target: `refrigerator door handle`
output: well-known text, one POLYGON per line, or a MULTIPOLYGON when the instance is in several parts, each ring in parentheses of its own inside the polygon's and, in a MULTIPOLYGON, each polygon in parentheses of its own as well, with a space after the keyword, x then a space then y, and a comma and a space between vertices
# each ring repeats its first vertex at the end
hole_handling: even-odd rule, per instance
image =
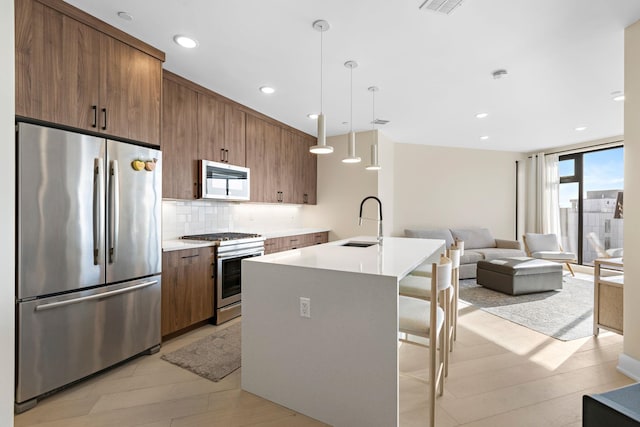
POLYGON ((94 265, 100 265, 100 249, 104 246, 102 241, 104 226, 104 208, 103 204, 104 198, 104 181, 103 158, 94 158, 94 178, 93 201, 93 238, 94 246, 93 250, 94 258, 94 265))
POLYGON ((88 296, 62 301, 40 305, 35 307, 35 311, 42 311, 60 307, 78 303, 92 300, 105 298, 151 286, 157 284, 157 280, 144 282, 139 284, 124 288, 88 296))
POLYGON ((112 160, 111 165, 111 176, 109 192, 110 192, 109 209, 109 263, 114 263, 116 260, 116 253, 119 225, 119 179, 118 160, 112 160))

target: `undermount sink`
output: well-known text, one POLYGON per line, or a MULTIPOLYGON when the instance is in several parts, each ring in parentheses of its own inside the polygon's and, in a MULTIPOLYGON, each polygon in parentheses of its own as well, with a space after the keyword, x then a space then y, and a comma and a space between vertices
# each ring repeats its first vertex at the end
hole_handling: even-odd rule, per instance
POLYGON ((351 241, 341 245, 341 246, 356 247, 364 248, 372 246, 378 244, 375 242, 365 242, 351 241))

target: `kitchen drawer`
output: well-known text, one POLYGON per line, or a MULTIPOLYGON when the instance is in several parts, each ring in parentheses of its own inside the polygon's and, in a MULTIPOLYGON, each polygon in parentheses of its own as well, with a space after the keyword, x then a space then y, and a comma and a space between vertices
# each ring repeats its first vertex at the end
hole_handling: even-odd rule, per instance
POLYGON ((327 243, 328 241, 328 232, 321 232, 317 233, 309 233, 266 239, 265 244, 265 254, 269 254, 293 249, 297 249, 318 244, 327 243))
POLYGON ((17 368, 16 402, 21 403, 58 388, 108 367, 160 344, 161 276, 153 276, 144 279, 67 294, 20 303, 17 311, 20 327, 17 336, 17 348, 20 362, 17 368))

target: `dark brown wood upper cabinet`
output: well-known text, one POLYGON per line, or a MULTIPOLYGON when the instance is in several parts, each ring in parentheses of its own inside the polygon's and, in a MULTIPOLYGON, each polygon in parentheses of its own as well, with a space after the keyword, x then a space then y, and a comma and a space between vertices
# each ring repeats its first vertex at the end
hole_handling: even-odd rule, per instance
POLYGON ((302 168, 299 146, 300 138, 297 134, 287 130, 282 130, 282 134, 281 141, 277 155, 279 164, 277 169, 278 175, 277 183, 279 191, 281 191, 281 202, 297 204, 302 202, 302 193, 297 190, 301 188, 302 168))
POLYGON ((109 134, 156 145, 160 145, 160 119, 162 76, 162 63, 156 59, 111 37, 102 34, 101 43, 100 116, 99 123, 103 132, 109 134))
POLYGON ((252 115, 248 115, 246 119, 246 140, 247 144, 246 159, 246 166, 250 168, 251 174, 251 193, 250 200, 256 202, 276 203, 280 202, 279 177, 281 134, 281 128, 266 121, 258 118, 252 115))
POLYGON ((303 136, 301 133, 276 126, 261 119, 248 114, 247 121, 247 146, 246 151, 247 165, 251 170, 251 201, 271 203, 310 204, 316 204, 316 157, 308 151, 310 145, 315 145, 315 138, 303 136))
POLYGON ((206 94, 198 93, 198 141, 199 157, 202 159, 219 162, 225 162, 226 156, 224 140, 225 138, 225 104, 214 97, 206 94))
POLYGON ((182 85, 171 79, 169 74, 165 73, 163 81, 163 120, 162 124, 163 176, 163 198, 182 199, 192 199, 197 198, 198 168, 197 108, 197 93, 189 88, 182 85))
POLYGON ((163 144, 163 198, 188 199, 197 198, 198 160, 202 159, 249 167, 251 176, 251 190, 250 201, 267 203, 316 204, 316 156, 308 152, 309 146, 315 145, 316 139, 223 97, 177 75, 165 70, 164 78, 162 138, 163 144))
POLYGON ((225 106, 225 148, 227 150, 227 157, 228 163, 241 166, 246 166, 246 113, 233 105, 227 104, 225 106))
POLYGON ((317 204, 317 155, 309 152, 309 148, 317 144, 317 139, 310 136, 305 136, 303 145, 304 147, 304 152, 302 156, 304 162, 302 183, 303 181, 303 204, 317 204))
POLYGON ((241 166, 245 166, 245 113, 234 106, 223 101, 218 97, 198 92, 198 125, 200 158, 208 160, 241 166))
POLYGON ((119 31, 65 3, 57 0, 38 1, 32 0, 22 0, 15 3, 16 29, 16 115, 160 146, 161 69, 165 54, 152 56, 107 34, 119 31), (102 26, 97 29, 82 20, 102 26))

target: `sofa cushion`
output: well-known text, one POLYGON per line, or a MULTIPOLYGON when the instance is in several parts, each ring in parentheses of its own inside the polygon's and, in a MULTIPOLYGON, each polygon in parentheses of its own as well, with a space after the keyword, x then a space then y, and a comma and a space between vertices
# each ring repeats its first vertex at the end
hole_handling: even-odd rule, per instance
POLYGON ((521 250, 517 249, 495 248, 485 248, 483 249, 476 249, 476 251, 484 256, 484 261, 490 261, 496 259, 502 258, 519 257, 525 257, 525 252, 521 250))
POLYGON ((531 256, 535 258, 545 259, 552 260, 563 260, 574 261, 577 259, 575 254, 570 252, 550 251, 538 251, 536 252, 532 252, 531 256))
POLYGON ((413 238, 437 239, 441 239, 445 240, 446 247, 452 246, 454 239, 449 229, 443 228, 439 229, 405 229, 405 236, 413 238))
POLYGON ((474 264, 478 262, 479 261, 484 259, 484 255, 478 251, 472 250, 465 250, 465 254, 461 256, 460 263, 461 265, 468 264, 474 264))
POLYGON ((490 231, 486 228, 465 228, 463 229, 451 229, 451 233, 454 239, 458 239, 464 241, 465 249, 490 248, 495 248, 496 244, 495 240, 490 231))

